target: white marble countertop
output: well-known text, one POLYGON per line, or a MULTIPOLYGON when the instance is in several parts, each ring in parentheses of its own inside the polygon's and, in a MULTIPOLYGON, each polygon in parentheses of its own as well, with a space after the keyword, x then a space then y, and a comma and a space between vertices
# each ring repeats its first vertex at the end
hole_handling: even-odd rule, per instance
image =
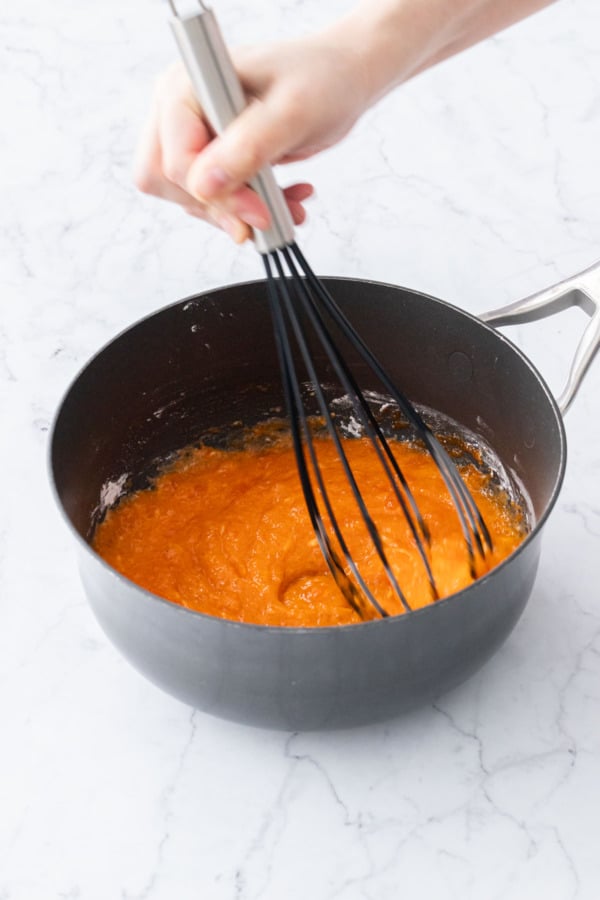
MULTIPOLYGON (((174 53, 161 4, 22 0, 0 12, 3 54, 0 69, 0 284, 0 463, 4 474, 0 522, 0 900, 355 900, 467 900, 596 900, 600 895, 600 565, 600 359, 592 367, 566 420, 570 458, 559 502, 545 528, 540 572, 527 609, 508 641, 478 675, 434 704, 384 725, 336 733, 278 733, 246 728, 194 712, 151 686, 120 657, 96 624, 78 581, 71 538, 51 499, 45 463, 48 427, 62 393, 86 359, 118 330, 161 305, 206 288, 261 275, 252 248, 239 249, 177 209, 137 195, 130 180, 131 156, 154 76, 174 53)), ((421 77, 382 102, 340 147, 296 168, 319 188, 301 239, 316 272, 373 278, 415 287, 477 312, 501 305, 582 269, 600 258, 600 5, 589 0, 561 0, 555 6, 421 77)), ((294 34, 349 6, 341 0, 255 0, 250 18, 247 4, 223 0, 217 6, 230 42, 294 34)), ((510 333, 558 392, 585 319, 575 312, 510 333)))

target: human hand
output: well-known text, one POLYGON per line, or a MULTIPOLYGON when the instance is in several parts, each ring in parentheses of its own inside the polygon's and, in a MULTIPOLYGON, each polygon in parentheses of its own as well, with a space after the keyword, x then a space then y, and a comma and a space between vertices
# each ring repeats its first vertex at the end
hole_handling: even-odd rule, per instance
MULTIPOLYGON (((135 181, 142 191, 179 203, 187 212, 220 226, 240 243, 251 235, 251 227, 263 229, 271 224, 267 207, 246 184, 263 165, 302 160, 338 142, 352 127, 363 112, 395 86, 551 2, 543 0, 455 0, 451 3, 416 0, 361 0, 350 13, 319 34, 295 41, 236 51, 232 58, 250 105, 220 137, 214 137, 198 106, 182 64, 173 65, 158 81, 153 110, 140 141, 135 164, 135 181)), ((305 220, 304 202, 313 192, 312 185, 300 182, 284 191, 295 224, 305 220)))
MULTIPOLYGON (((361 61, 357 52, 324 34, 291 42, 241 50, 234 53, 234 63, 249 101, 248 107, 220 137, 214 137, 194 95, 183 64, 174 64, 159 79, 155 93, 153 109, 140 140, 135 162, 135 182, 141 191, 178 203, 190 214, 221 227, 238 243, 251 236, 251 228, 266 229, 270 223, 269 213, 264 203, 246 183, 266 164, 286 163, 307 158, 336 143, 349 131, 368 104, 361 61)), ((304 201, 314 192, 311 184, 297 183, 285 189, 284 193, 295 224, 300 224, 305 218, 304 201)))

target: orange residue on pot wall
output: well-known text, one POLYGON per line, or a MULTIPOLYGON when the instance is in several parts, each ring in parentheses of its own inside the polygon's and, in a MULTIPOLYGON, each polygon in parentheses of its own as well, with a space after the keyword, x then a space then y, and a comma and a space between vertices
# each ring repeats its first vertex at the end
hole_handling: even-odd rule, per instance
MULTIPOLYGON (((328 570, 310 525, 289 441, 276 441, 272 446, 225 450, 202 447, 185 451, 174 465, 157 477, 152 488, 131 495, 110 511, 95 533, 94 548, 107 562, 138 585, 175 603, 221 618, 254 623, 288 626, 325 626, 359 622, 359 616, 341 594, 328 570)), ((473 582, 467 550, 455 509, 432 459, 421 449, 396 441, 392 446, 431 534, 431 563, 439 593, 443 598, 473 582)), ((379 476, 368 440, 346 440, 345 447, 370 510, 382 536, 389 560, 412 609, 433 602, 425 570, 416 552, 415 543, 386 479, 379 476)), ((353 554, 368 585, 391 614, 403 612, 369 540, 330 441, 316 441, 326 483, 353 554)), ((493 537, 493 552, 485 563, 478 563, 478 577, 494 567, 516 548, 526 531, 522 513, 509 505, 503 492, 490 490, 490 476, 472 465, 461 470, 493 537)))

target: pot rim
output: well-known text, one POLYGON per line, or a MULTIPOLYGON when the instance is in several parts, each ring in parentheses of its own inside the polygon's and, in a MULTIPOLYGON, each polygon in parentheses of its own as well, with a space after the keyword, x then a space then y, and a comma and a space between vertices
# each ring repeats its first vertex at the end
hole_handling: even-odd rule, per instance
POLYGON ((463 589, 425 606, 395 616, 342 625, 318 626, 279 626, 236 621, 215 616, 177 604, 138 585, 107 563, 82 536, 70 520, 60 497, 54 476, 53 449, 60 416, 67 398, 85 371, 115 343, 147 321, 171 309, 197 301, 202 302, 231 288, 243 288, 267 283, 263 278, 233 283, 190 295, 156 309, 125 327, 99 348, 77 371, 66 387, 55 410, 49 431, 46 460, 52 494, 62 517, 81 548, 114 577, 135 590, 150 601, 166 605, 176 614, 187 615, 216 624, 262 633, 274 632, 295 635, 337 633, 377 627, 408 621, 417 616, 432 615, 437 608, 453 602, 484 584, 509 565, 538 537, 555 505, 563 483, 567 459, 567 443, 564 421, 556 400, 538 369, 531 361, 510 339, 474 314, 446 301, 421 291, 372 279, 342 276, 323 276, 322 281, 349 282, 399 290, 449 308, 454 312, 476 323, 510 348, 537 379, 555 415, 559 433, 560 451, 558 470, 552 490, 543 512, 529 533, 510 555, 487 573, 463 589))

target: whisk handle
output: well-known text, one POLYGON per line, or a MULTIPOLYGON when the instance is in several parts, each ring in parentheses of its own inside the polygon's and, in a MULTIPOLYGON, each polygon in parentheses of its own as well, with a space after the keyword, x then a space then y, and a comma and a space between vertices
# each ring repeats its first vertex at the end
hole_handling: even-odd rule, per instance
MULTIPOLYGON (((170 24, 197 98, 214 132, 220 134, 237 118, 248 104, 232 62, 214 13, 200 4, 200 12, 179 14, 176 4, 168 0, 172 13, 170 24)), ((265 202, 272 218, 272 225, 265 231, 256 229, 254 233, 256 248, 264 254, 294 241, 294 225, 283 194, 276 181, 271 166, 264 166, 250 182, 251 186, 265 202)))

